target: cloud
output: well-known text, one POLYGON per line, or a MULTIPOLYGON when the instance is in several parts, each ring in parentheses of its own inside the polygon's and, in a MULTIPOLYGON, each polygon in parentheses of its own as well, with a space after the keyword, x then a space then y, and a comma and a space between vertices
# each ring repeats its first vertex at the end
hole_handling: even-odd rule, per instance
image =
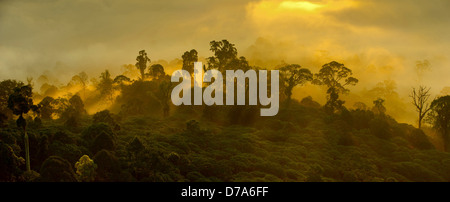
POLYGON ((134 63, 138 50, 146 49, 152 59, 156 60, 161 59, 171 60, 182 55, 184 51, 196 48, 201 54, 209 55, 209 41, 226 38, 235 41, 251 41, 245 35, 250 31, 243 28, 247 27, 244 22, 246 1, 217 1, 213 2, 205 0, 181 1, 153 1, 85 0, 63 1, 54 0, 32 1, 7 1, 0 1, 0 42, 1 46, 0 53, 0 79, 13 78, 25 79, 27 70, 31 69, 33 73, 52 68, 57 62, 65 63, 68 68, 67 74, 83 70, 94 70, 98 73, 105 67, 119 67, 123 64, 134 63), (12 71, 17 67, 21 71, 12 71))
MULTIPOLYGON (((450 3, 444 0, 439 0, 431 2, 422 0, 407 1, 369 0, 361 1, 347 0, 289 1, 263 0, 247 4, 247 10, 248 20, 252 21, 253 27, 259 35, 274 44, 273 50, 280 50, 285 53, 280 59, 303 64, 310 64, 316 67, 324 58, 338 60, 349 63, 355 71, 363 75, 371 74, 373 78, 389 78, 399 81, 399 88, 406 89, 415 84, 414 71, 416 61, 427 59, 433 64, 433 72, 424 81, 426 85, 442 85, 447 71, 448 61, 449 42, 448 36, 450 28, 449 13, 445 11, 450 3), (304 5, 318 5, 313 9, 304 9, 304 5), (296 6, 286 6, 291 4, 296 6)), ((255 47, 250 52, 256 53, 255 47)), ((258 42, 253 45, 258 46, 258 42)))

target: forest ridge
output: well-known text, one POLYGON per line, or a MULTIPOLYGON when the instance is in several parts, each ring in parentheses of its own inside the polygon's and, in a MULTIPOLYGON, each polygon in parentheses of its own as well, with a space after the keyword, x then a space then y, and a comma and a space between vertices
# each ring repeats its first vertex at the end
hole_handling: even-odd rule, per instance
MULTIPOLYGON (((417 112, 418 128, 405 124, 398 123, 386 113, 385 100, 380 98, 374 100, 370 108, 365 103, 356 101, 352 108, 347 108, 342 97, 350 92, 352 87, 360 82, 350 68, 334 60, 324 64, 316 74, 298 64, 281 64, 274 68, 280 71, 279 79, 280 111, 275 117, 260 117, 258 105, 248 105, 249 97, 246 93, 246 105, 226 106, 174 106, 169 96, 177 83, 173 83, 161 64, 146 65, 151 61, 143 49, 136 58, 137 64, 125 66, 124 74, 113 77, 107 69, 97 78, 91 79, 83 72, 74 76, 66 86, 56 87, 44 76, 39 77, 36 82, 42 83, 38 91, 31 76, 27 81, 5 80, 0 83, 0 118, 2 127, 0 135, 0 181, 7 181, 450 181, 450 156, 447 152, 449 148, 450 107, 450 95, 430 99, 430 87, 421 86, 411 89, 410 99, 417 112), (323 86, 327 102, 322 106, 307 95, 300 101, 293 99, 293 90, 307 84, 323 86), (86 108, 95 109, 88 114, 86 108)), ((224 74, 226 70, 260 70, 264 68, 251 66, 245 57, 239 56, 235 45, 226 40, 209 42, 213 56, 207 58, 203 71, 216 70, 224 74)), ((199 60, 197 51, 193 49, 182 54, 182 69, 193 75, 195 62, 199 60)), ((244 88, 248 91, 249 86, 246 82, 244 88)))

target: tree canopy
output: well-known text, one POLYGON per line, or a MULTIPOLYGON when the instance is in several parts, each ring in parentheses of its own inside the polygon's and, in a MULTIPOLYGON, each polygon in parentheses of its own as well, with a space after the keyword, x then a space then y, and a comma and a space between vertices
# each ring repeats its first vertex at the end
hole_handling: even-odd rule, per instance
POLYGON ((292 95, 293 88, 298 85, 302 85, 309 81, 313 81, 313 75, 309 69, 303 68, 300 65, 296 64, 290 64, 292 65, 287 65, 280 68, 281 80, 283 88, 288 100, 290 100, 292 95))
POLYGON ((349 93, 349 89, 345 87, 352 85, 356 85, 358 83, 358 79, 351 77, 352 73, 352 70, 348 68, 343 64, 339 63, 335 61, 333 61, 324 65, 323 65, 319 72, 313 76, 315 76, 314 83, 318 85, 323 85, 327 86, 327 102, 325 106, 329 111, 333 112, 337 109, 341 109, 344 103, 345 102, 339 99, 339 94, 349 93))

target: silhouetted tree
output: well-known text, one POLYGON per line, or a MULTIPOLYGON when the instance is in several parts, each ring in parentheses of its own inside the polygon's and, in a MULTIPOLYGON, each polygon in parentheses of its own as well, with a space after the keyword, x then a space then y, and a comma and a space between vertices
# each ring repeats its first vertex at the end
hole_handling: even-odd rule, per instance
POLYGON ((98 88, 100 92, 101 95, 112 101, 113 85, 113 81, 110 74, 108 70, 105 70, 105 72, 101 73, 100 80, 98 84, 98 88))
POLYGON ((52 118, 52 113, 53 115, 54 111, 52 103, 54 100, 54 98, 47 96, 38 104, 40 108, 40 117, 47 120, 52 118))
POLYGON ((251 67, 248 62, 246 58, 243 56, 240 57, 236 60, 234 60, 232 66, 236 66, 237 68, 235 69, 242 69, 240 70, 246 71, 250 69, 251 69, 251 67))
POLYGON ((163 79, 166 75, 165 70, 164 72, 164 67, 160 64, 155 64, 151 65, 149 70, 149 74, 152 79, 157 80, 163 79))
POLYGON ((66 121, 65 124, 66 126, 71 127, 73 128, 78 127, 82 115, 86 114, 86 110, 85 110, 83 101, 81 100, 80 96, 76 95, 75 95, 70 98, 68 102, 69 104, 61 115, 61 117, 60 118, 66 121))
POLYGON ((13 93, 9 96, 8 101, 8 108, 12 110, 13 114, 18 115, 19 115, 19 117, 16 122, 18 127, 24 130, 24 138, 26 158, 26 168, 28 172, 30 169, 29 143, 28 135, 26 129, 27 124, 25 119, 23 118, 23 114, 27 114, 33 108, 32 94, 32 90, 31 86, 27 85, 28 86, 24 86, 15 88, 13 93))
POLYGON ((123 87, 121 94, 116 98, 116 103, 121 105, 121 111, 122 115, 136 115, 140 114, 153 113, 158 110, 160 110, 160 105, 158 100, 155 95, 158 88, 158 82, 134 82, 130 85, 127 85, 123 87))
POLYGON ((339 94, 349 93, 349 89, 345 88, 346 86, 351 85, 355 85, 358 83, 358 79, 351 77, 352 73, 350 69, 346 67, 342 64, 335 61, 333 61, 324 65, 323 65, 319 72, 320 73, 315 74, 315 78, 314 83, 320 85, 325 85, 328 87, 327 92, 328 96, 327 97, 327 102, 325 106, 328 112, 333 112, 341 108, 345 102, 339 99, 339 94))
POLYGON ((113 82, 118 84, 126 82, 131 82, 131 79, 123 75, 120 75, 116 76, 114 80, 113 81, 113 82))
POLYGON ((419 89, 413 88, 411 93, 410 96, 412 99, 412 103, 416 108, 416 110, 419 114, 418 124, 418 128, 421 128, 423 118, 424 118, 431 108, 430 107, 430 103, 429 105, 428 100, 430 96, 429 92, 431 88, 428 88, 424 86, 419 86, 419 89))
POLYGON ((129 85, 131 83, 131 79, 123 75, 119 75, 115 77, 113 81, 114 87, 116 89, 121 90, 119 91, 123 90, 123 89, 125 85, 129 85))
POLYGON ((86 111, 84 107, 84 104, 80 96, 76 94, 77 95, 73 95, 69 100, 70 105, 73 109, 76 116, 78 116, 82 115, 86 113, 86 111))
POLYGON ((211 41, 210 44, 210 49, 214 54, 214 56, 212 57, 207 58, 207 62, 209 69, 217 69, 222 72, 224 72, 228 69, 233 69, 237 67, 230 67, 230 65, 237 57, 237 49, 236 49, 234 44, 232 44, 226 40, 221 40, 223 41, 211 41))
POLYGON ((280 75, 281 79, 280 80, 283 86, 285 95, 287 96, 288 102, 291 100, 292 92, 294 87, 298 85, 302 85, 309 81, 312 81, 313 77, 313 75, 310 71, 309 69, 303 68, 300 65, 296 64, 290 64, 292 65, 287 65, 281 68, 280 69, 280 75))
POLYGON ((66 119, 69 117, 67 116, 66 118, 67 113, 67 109, 71 106, 70 105, 69 101, 65 98, 60 98, 60 97, 56 99, 54 99, 51 103, 51 105, 53 109, 53 113, 57 115, 60 118, 66 119))
POLYGON ((436 129, 440 132, 443 138, 444 146, 446 151, 450 151, 449 145, 450 120, 450 96, 442 96, 432 101, 430 108, 431 108, 430 112, 428 114, 428 120, 433 126, 436 129))
POLYGON ((381 98, 379 98, 373 101, 374 107, 372 109, 373 113, 376 114, 380 115, 384 115, 386 111, 386 108, 384 106, 384 102, 385 100, 381 98))
POLYGON ((139 50, 139 56, 136 57, 137 62, 135 66, 140 70, 141 76, 141 80, 144 80, 145 76, 145 70, 147 67, 147 62, 150 62, 150 60, 147 56, 147 52, 146 54, 145 50, 141 50, 140 52, 139 50))
POLYGON ((210 41, 210 49, 215 55, 207 58, 208 68, 203 70, 212 69, 216 69, 223 73, 227 70, 234 70, 241 69, 239 70, 247 71, 250 67, 245 57, 237 57, 237 50, 234 45, 226 40, 220 41, 210 41))
POLYGON ((194 72, 194 62, 197 62, 198 60, 198 54, 196 50, 195 49, 191 49, 193 50, 187 51, 182 55, 183 64, 182 69, 187 71, 192 75, 194 72))
POLYGON ((131 79, 123 75, 119 75, 114 78, 113 83, 120 85, 123 85, 124 83, 131 82, 131 79))

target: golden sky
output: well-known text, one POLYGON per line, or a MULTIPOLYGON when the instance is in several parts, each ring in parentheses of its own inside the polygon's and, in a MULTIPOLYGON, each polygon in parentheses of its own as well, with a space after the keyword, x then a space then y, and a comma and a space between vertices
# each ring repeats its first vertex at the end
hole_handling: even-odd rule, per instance
POLYGON ((209 41, 227 39, 236 45, 240 54, 248 58, 252 64, 270 68, 282 62, 297 63, 316 72, 324 63, 336 60, 347 65, 361 81, 357 88, 368 88, 387 79, 396 80, 399 90, 408 89, 420 82, 432 86, 435 93, 439 92, 444 86, 448 86, 450 34, 450 1, 446 0, 307 0, 303 1, 263 0, 168 0, 164 1, 112 0, 44 0, 36 1, 14 0, 2 0, 0 4, 0 79, 14 78, 23 80, 28 76, 36 77, 44 72, 56 75, 64 80, 83 70, 90 74, 98 74, 107 68, 114 74, 120 73, 120 66, 124 64, 134 64, 139 50, 145 49, 153 61, 161 59, 169 61, 181 57, 184 51, 196 48, 202 57, 210 57, 209 41), (415 72, 416 61, 429 60, 432 69, 419 78, 415 72))

